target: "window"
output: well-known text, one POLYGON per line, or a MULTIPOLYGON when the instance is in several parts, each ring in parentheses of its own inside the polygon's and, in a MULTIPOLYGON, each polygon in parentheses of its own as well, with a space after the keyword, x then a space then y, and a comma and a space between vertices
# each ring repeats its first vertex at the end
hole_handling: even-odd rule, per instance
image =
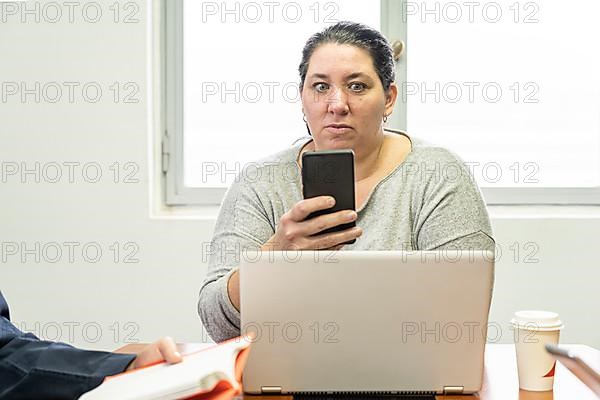
POLYGON ((180 0, 166 2, 166 73, 167 89, 166 114, 167 122, 164 166, 167 176, 167 204, 219 204, 227 187, 248 163, 281 150, 307 134, 302 117, 298 86, 299 82, 298 70, 303 46, 310 35, 341 20, 350 20, 364 23, 377 29, 388 23, 380 17, 389 14, 386 2, 366 2, 358 0, 348 0, 343 2, 321 1, 292 1, 270 2, 227 1, 223 2, 180 0))
POLYGON ((231 173, 253 161, 281 150, 307 133, 302 119, 297 70, 303 45, 310 34, 340 19, 359 20, 379 29, 380 10, 375 1, 369 8, 359 1, 339 2, 273 2, 270 8, 255 2, 201 2, 193 0, 184 0, 183 27, 184 31, 183 60, 184 185, 191 187, 228 187, 235 175, 231 173))
POLYGON ((407 52, 398 65, 397 81, 400 95, 389 127, 405 129, 414 136, 442 144, 460 154, 483 189, 487 203, 600 203, 600 55, 591 50, 600 30, 593 20, 600 6, 587 2, 579 9, 554 2, 435 3, 386 1, 377 2, 345 1, 273 2, 176 0, 166 2, 166 135, 164 144, 168 205, 219 204, 227 187, 248 163, 283 149, 306 134, 299 97, 297 69, 303 44, 311 34, 342 19, 362 22, 381 30, 390 40, 407 40, 407 52))
POLYGON ((600 10, 600 3, 578 0, 567 4, 557 1, 531 2, 473 2, 470 8, 464 3, 430 4, 412 3, 405 11, 409 41, 408 74, 402 89, 408 105, 407 126, 409 132, 455 150, 470 164, 470 168, 489 201, 502 202, 541 202, 598 203, 600 180, 600 54, 593 50, 595 38, 600 37, 600 26, 594 21, 600 10))

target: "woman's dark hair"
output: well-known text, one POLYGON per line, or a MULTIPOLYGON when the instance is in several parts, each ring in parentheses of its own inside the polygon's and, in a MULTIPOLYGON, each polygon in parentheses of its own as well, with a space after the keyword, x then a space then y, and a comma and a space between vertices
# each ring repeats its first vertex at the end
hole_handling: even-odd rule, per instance
POLYGON ((362 24, 348 21, 343 21, 337 23, 310 37, 305 45, 302 54, 302 60, 299 66, 300 82, 300 90, 302 90, 308 69, 310 58, 318 46, 329 43, 353 45, 368 51, 371 56, 375 69, 386 92, 395 78, 395 68, 392 48, 386 38, 378 31, 362 24))

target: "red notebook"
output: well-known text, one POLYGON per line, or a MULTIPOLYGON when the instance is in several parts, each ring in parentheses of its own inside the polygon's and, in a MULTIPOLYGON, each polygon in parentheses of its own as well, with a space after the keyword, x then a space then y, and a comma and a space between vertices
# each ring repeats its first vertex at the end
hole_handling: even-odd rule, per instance
POLYGON ((165 362, 136 370, 130 371, 107 378, 100 386, 84 394, 80 399, 85 400, 114 399, 144 400, 201 399, 214 399, 219 400, 230 399, 242 392, 241 384, 242 372, 250 349, 251 339, 246 337, 239 337, 190 354, 184 355, 181 363, 170 365, 165 362))

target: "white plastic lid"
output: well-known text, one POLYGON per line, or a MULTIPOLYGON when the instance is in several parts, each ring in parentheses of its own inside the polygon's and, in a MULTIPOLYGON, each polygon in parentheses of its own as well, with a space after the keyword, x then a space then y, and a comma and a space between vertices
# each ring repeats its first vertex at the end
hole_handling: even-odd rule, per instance
POLYGON ((535 310, 516 311, 514 316, 511 320, 511 324, 522 329, 540 331, 544 331, 559 330, 565 326, 560 319, 558 314, 554 312, 535 310))

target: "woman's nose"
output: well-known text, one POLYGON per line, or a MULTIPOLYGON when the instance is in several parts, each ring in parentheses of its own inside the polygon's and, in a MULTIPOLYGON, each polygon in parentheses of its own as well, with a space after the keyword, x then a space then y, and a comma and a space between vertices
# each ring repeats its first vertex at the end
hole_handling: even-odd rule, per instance
POLYGON ((326 100, 328 104, 328 111, 337 114, 344 114, 348 113, 349 109, 348 104, 348 97, 346 93, 342 90, 335 86, 333 91, 326 100))

